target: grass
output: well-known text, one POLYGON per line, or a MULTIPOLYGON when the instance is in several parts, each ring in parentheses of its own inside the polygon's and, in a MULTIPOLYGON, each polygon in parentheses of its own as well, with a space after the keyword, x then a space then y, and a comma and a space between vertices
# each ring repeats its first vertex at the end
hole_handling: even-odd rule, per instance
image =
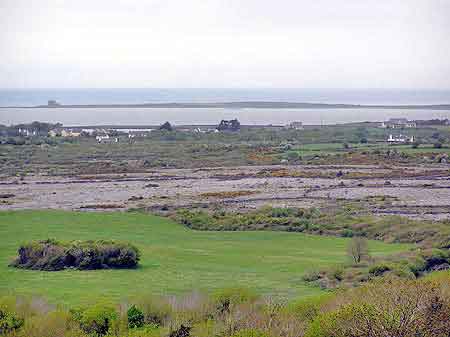
MULTIPOLYGON (((113 300, 144 294, 175 294, 195 290, 210 291, 217 288, 240 286, 254 288, 260 292, 281 294, 291 296, 313 295, 321 291, 303 282, 300 276, 308 270, 327 267, 346 261, 346 249, 347 239, 281 232, 206 232, 192 231, 165 218, 138 213, 108 212, 94 213, 90 212, 36 211, 0 211, 0 293, 9 293, 44 296, 54 303, 77 304, 101 297, 113 300), (18 246, 27 241, 47 238, 62 240, 112 239, 132 242, 142 251, 141 267, 135 270, 115 270, 43 272, 17 269, 7 266, 16 254, 18 246)), ((373 255, 389 254, 407 249, 410 245, 395 245, 372 241, 369 246, 373 255)))

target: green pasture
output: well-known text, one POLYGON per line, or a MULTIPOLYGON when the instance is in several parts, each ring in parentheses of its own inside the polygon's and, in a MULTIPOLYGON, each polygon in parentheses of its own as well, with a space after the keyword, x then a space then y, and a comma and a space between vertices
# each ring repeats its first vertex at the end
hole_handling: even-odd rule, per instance
MULTIPOLYGON (((75 304, 96 299, 100 297, 114 300, 147 294, 179 294, 194 290, 211 291, 217 288, 241 286, 255 288, 258 292, 279 294, 290 296, 305 296, 319 293, 321 289, 306 285, 302 280, 302 274, 306 271, 346 262, 347 239, 282 232, 202 232, 190 230, 165 218, 138 213, 109 212, 105 213, 54 211, 28 211, 0 211, 0 294, 11 293, 43 296, 56 303, 75 304), (118 270, 45 272, 16 269, 7 265, 15 256, 20 243, 48 238, 62 240, 114 239, 128 241, 136 245, 142 251, 141 266, 134 270, 118 270)), ((395 245, 372 241, 370 245, 371 255, 389 254, 408 249, 409 245, 395 245)))

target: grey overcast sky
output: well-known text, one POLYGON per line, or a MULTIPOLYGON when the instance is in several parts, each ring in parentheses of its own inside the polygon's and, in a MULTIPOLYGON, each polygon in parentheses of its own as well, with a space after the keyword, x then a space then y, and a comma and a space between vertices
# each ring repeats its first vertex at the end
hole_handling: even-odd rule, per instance
POLYGON ((166 0, 0 0, 0 88, 145 87, 185 87, 346 88, 427 88, 450 89, 450 0, 166 0))

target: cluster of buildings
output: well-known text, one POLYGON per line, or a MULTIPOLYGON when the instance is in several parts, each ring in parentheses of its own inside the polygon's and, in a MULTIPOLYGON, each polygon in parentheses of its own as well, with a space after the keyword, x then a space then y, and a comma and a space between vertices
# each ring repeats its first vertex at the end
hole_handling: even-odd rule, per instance
MULTIPOLYGON (((417 128, 417 123, 414 121, 410 121, 406 118, 390 118, 389 120, 381 123, 379 127, 386 129, 404 129, 417 128)), ((389 136, 385 141, 389 144, 406 144, 413 143, 415 140, 414 136, 409 136, 401 134, 395 135, 390 133, 389 136)))
POLYGON ((406 118, 392 118, 387 121, 381 123, 380 128, 397 129, 411 128, 415 128, 417 127, 417 123, 413 121, 410 121, 406 118))

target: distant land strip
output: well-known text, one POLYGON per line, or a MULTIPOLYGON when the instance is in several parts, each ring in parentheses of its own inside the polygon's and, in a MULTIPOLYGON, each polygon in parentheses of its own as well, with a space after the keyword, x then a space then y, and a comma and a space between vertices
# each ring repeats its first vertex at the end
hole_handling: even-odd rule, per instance
POLYGON ((30 106, 5 106, 0 108, 61 108, 177 108, 181 109, 186 108, 219 108, 240 109, 244 108, 267 109, 416 109, 439 110, 450 110, 450 104, 415 105, 370 105, 348 104, 305 103, 295 102, 281 102, 259 101, 240 101, 238 102, 197 103, 154 103, 132 104, 79 104, 73 105, 57 104, 30 106))

